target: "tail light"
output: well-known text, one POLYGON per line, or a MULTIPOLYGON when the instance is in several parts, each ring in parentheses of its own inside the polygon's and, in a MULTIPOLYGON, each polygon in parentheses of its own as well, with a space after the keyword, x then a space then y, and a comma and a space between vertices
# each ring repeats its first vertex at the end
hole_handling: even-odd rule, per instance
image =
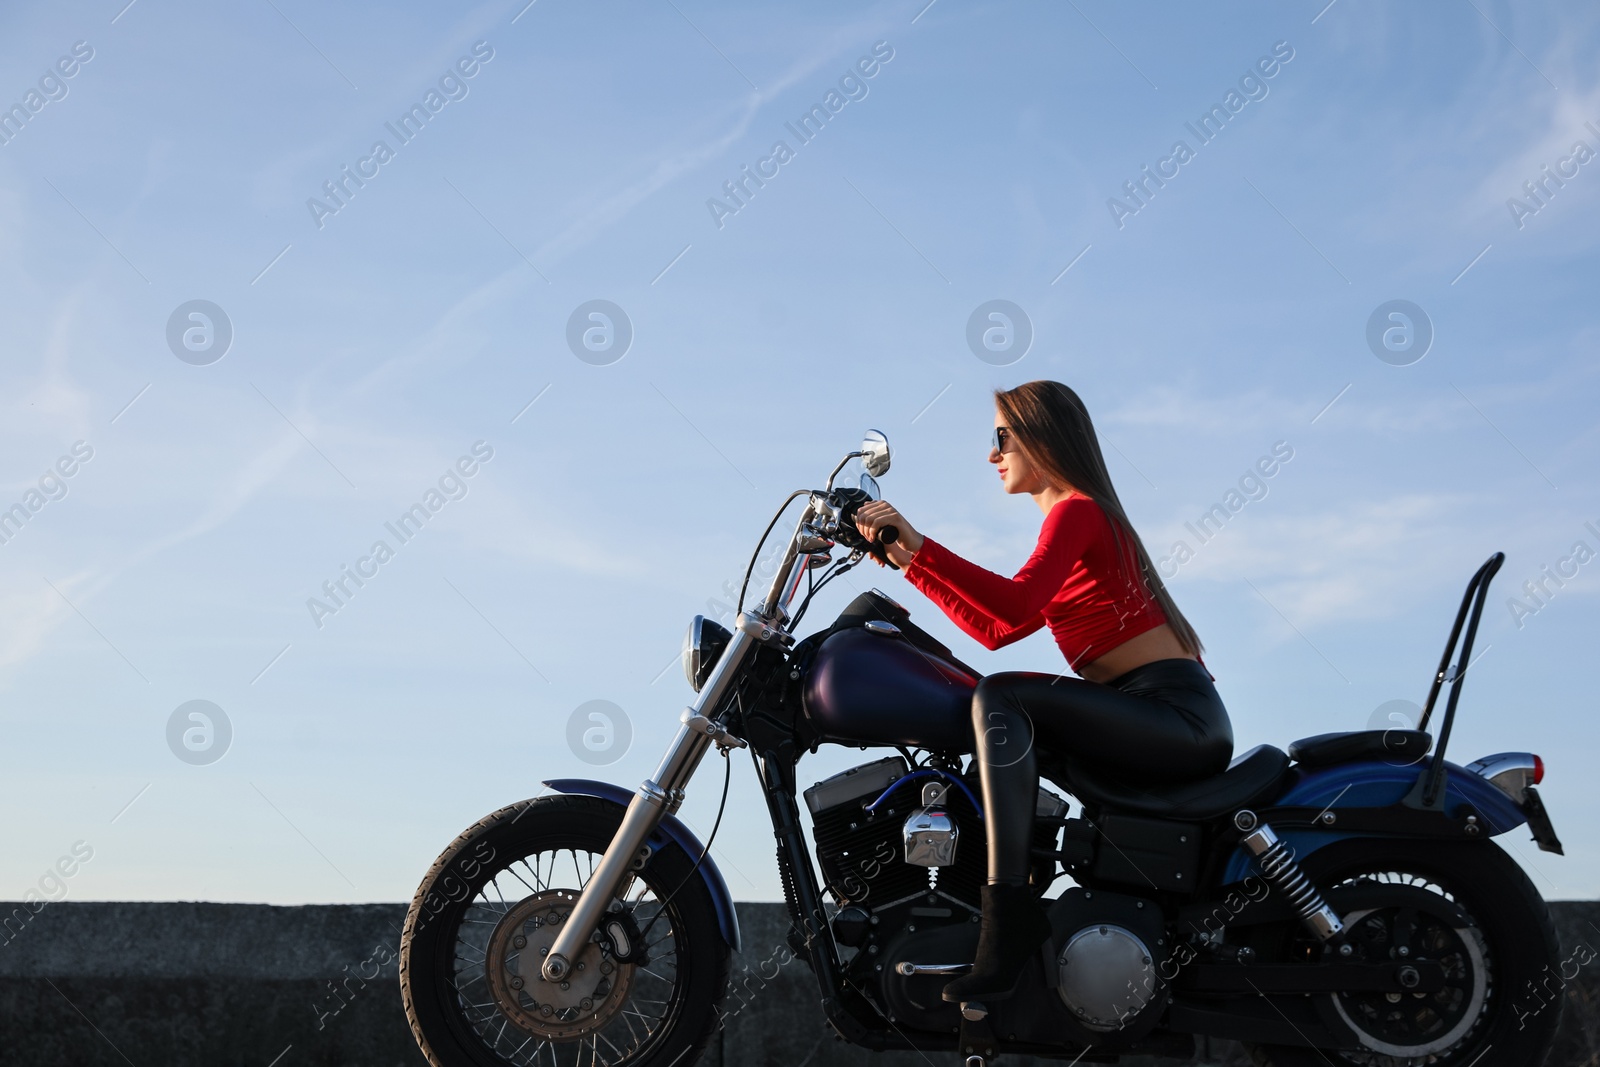
POLYGON ((1489 781, 1520 805, 1526 800, 1528 787, 1537 785, 1543 778, 1543 761, 1539 756, 1529 753, 1500 753, 1484 757, 1468 765, 1466 769, 1489 781))

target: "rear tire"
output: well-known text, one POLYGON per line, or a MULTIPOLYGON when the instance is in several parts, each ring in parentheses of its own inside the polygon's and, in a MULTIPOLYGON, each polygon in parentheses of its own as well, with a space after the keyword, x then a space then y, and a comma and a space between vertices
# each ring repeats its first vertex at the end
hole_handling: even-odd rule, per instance
MULTIPOLYGON (((1481 979, 1455 976, 1460 988, 1475 991, 1465 1004, 1476 1009, 1454 1021, 1451 1032, 1460 1031, 1446 1047, 1420 1054, 1362 1050, 1317 1050, 1288 1046, 1245 1045, 1257 1067, 1495 1067, 1537 1067, 1545 1061, 1560 1020, 1562 998, 1535 997, 1533 991, 1559 960, 1558 942, 1547 906, 1520 867, 1495 843, 1358 840, 1338 842, 1309 855, 1300 866, 1322 890, 1358 880, 1408 886, 1433 892, 1466 913, 1472 924, 1453 959, 1471 960, 1485 971, 1481 979)), ((1297 926, 1254 942, 1263 961, 1285 961, 1316 952, 1314 941, 1297 926)), ((1343 1019, 1376 1019, 1383 1026, 1384 1004, 1372 1005, 1377 995, 1365 997, 1330 995, 1329 1006, 1343 1019)), ((1434 1011, 1422 994, 1396 994, 1391 1024, 1402 1032, 1419 1018, 1425 1025, 1434 1011)), ((1381 935, 1383 918, 1376 909, 1371 913, 1381 935)), ((1450 931, 1436 929, 1441 941, 1450 940, 1450 931)), ((1373 1045, 1381 1044, 1381 1035, 1368 1035, 1373 1045)))
POLYGON ((432 1067, 556 1067, 603 1062, 611 1067, 687 1067, 697 1061, 717 1027, 728 976, 730 950, 720 931, 712 898, 691 857, 675 844, 656 853, 638 873, 628 897, 650 958, 640 963, 619 962, 604 945, 591 944, 573 963, 587 962, 587 969, 559 988, 538 977, 535 948, 546 947, 620 825, 623 807, 591 797, 551 796, 500 809, 460 835, 436 860, 417 892, 406 917, 401 946, 400 975, 404 1007, 415 1038, 432 1067))

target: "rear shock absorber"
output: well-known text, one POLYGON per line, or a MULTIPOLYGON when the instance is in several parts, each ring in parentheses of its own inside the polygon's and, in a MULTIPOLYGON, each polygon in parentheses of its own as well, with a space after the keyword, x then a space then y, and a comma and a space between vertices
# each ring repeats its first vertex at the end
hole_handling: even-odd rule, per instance
POLYGON ((1255 858, 1264 876, 1277 889, 1284 894, 1309 931, 1325 943, 1343 933, 1344 925, 1340 918, 1330 907, 1296 862, 1292 848, 1278 837, 1269 825, 1260 823, 1253 811, 1239 811, 1235 817, 1235 826, 1245 834, 1242 843, 1255 858))

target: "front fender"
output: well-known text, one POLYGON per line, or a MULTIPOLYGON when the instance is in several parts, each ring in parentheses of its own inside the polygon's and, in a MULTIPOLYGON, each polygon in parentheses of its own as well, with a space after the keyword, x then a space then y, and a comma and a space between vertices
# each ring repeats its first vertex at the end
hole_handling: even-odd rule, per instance
MULTIPOLYGON (((1400 803, 1426 771, 1431 757, 1414 765, 1398 766, 1380 761, 1353 762, 1312 769, 1295 767, 1285 793, 1273 801, 1274 806, 1316 807, 1329 809, 1383 807, 1400 803)), ((1447 760, 1444 765, 1445 779, 1443 810, 1450 816, 1463 804, 1470 804, 1493 837, 1525 824, 1525 814, 1505 793, 1479 775, 1447 760)), ((1289 843, 1298 860, 1332 843, 1365 835, 1296 827, 1277 831, 1279 838, 1289 843)), ((1232 855, 1221 879, 1225 885, 1259 873, 1254 860, 1241 849, 1232 855)))
MULTIPOLYGON (((737 914, 729 889, 708 851, 698 870, 712 898, 720 931, 730 948, 737 953, 740 949, 740 932, 737 914)), ((561 779, 543 782, 545 786, 560 794, 595 797, 627 807, 635 795, 632 791, 610 783, 579 779, 561 779)), ((705 847, 681 820, 670 814, 663 817, 659 826, 648 840, 653 849, 660 849, 670 843, 678 845, 693 859, 700 856, 705 847)))

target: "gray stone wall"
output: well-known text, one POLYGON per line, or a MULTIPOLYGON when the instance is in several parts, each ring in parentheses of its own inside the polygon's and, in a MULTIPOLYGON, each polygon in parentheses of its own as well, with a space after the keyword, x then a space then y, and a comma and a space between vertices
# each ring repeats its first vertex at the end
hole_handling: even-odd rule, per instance
MULTIPOLYGON (((396 904, 285 907, 195 903, 64 903, 51 904, 23 924, 13 919, 0 936, 0 1064, 45 1067, 421 1067, 425 1062, 413 1044, 400 1007, 395 959, 405 906, 396 904)), ((729 1001, 726 1023, 704 1063, 711 1067, 809 1067, 874 1064, 878 1067, 957 1064, 955 1055, 871 1054, 835 1041, 824 1027, 809 973, 797 960, 778 968, 787 925, 781 904, 740 904, 745 950, 734 966, 738 997, 729 1001)), ((1600 963, 1591 963, 1555 993, 1568 1001, 1560 1045, 1549 1063, 1563 1067, 1600 1067, 1600 963)), ((1553 906, 1567 957, 1581 944, 1600 949, 1600 903, 1561 902, 1553 906)), ((1244 1065, 1236 1047, 1218 1041, 1194 1063, 1244 1065)), ((1010 1056, 1003 1063, 1023 1067, 1031 1060, 1010 1056)), ((0 905, 9 917, 17 905, 0 905)))

